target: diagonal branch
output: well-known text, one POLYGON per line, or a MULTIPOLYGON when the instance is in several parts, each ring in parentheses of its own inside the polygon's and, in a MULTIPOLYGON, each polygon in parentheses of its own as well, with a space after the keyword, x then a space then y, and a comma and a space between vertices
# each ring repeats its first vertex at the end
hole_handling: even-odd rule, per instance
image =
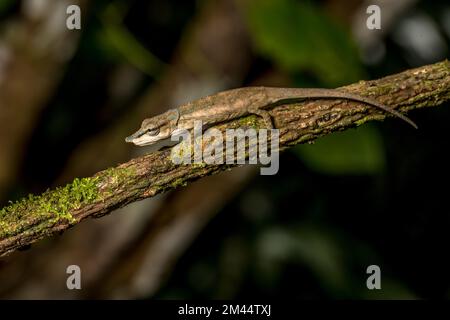
MULTIPOLYGON (((29 245, 38 240, 64 230, 78 223, 88 217, 100 217, 132 202, 147 198, 185 184, 190 181, 226 170, 233 166, 225 164, 215 165, 175 165, 170 158, 170 148, 133 159, 128 162, 100 172, 89 178, 77 179, 67 186, 48 191, 39 196, 31 196, 0 210, 0 256, 8 254, 22 247, 29 245)), ((382 120, 388 116, 373 108, 353 102, 337 100, 309 101, 287 105, 276 106, 271 112, 276 127, 280 130, 280 148, 284 149, 294 145, 312 141, 321 136, 334 132, 357 126, 371 120, 382 120)), ((419 108, 437 106, 450 99, 450 65, 448 61, 438 63, 410 70, 373 81, 363 81, 343 88, 346 90, 374 98, 388 106, 404 112, 419 108)), ((253 116, 249 116, 242 119, 234 120, 216 127, 221 130, 228 128, 236 128, 244 124, 259 127, 264 127, 263 121, 253 116)))

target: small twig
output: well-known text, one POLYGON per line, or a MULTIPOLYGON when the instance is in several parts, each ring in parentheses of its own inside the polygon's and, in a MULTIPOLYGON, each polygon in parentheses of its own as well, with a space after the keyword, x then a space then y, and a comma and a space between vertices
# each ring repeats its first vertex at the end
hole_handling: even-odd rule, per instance
MULTIPOLYGON (((175 165, 170 158, 170 150, 166 149, 133 159, 116 167, 102 171, 89 178, 77 179, 66 187, 48 191, 37 197, 31 196, 7 207, 0 211, 0 257, 55 233, 60 232, 78 223, 88 217, 100 217, 132 202, 147 198, 205 176, 217 173, 230 168, 228 164, 214 165, 175 165)), ((318 137, 359 125, 371 120, 383 120, 387 115, 373 108, 348 101, 310 101, 289 105, 281 105, 271 110, 275 125, 280 131, 280 149, 294 145, 312 141, 318 137)), ((450 98, 450 65, 447 60, 436 64, 414 69, 373 81, 362 81, 344 88, 345 90, 374 98, 388 106, 404 112, 415 109, 440 105, 450 98)), ((221 129, 238 127, 242 122, 242 118, 222 125, 221 129)), ((250 119, 262 126, 259 119, 250 119)))

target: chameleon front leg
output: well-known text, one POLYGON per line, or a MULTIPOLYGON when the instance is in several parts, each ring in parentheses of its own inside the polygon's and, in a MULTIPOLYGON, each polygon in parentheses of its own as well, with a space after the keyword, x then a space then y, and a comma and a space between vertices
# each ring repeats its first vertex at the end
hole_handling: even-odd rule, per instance
POLYGON ((267 129, 274 129, 272 118, 269 112, 265 110, 258 108, 251 108, 248 110, 250 114, 253 114, 258 116, 262 118, 267 129))

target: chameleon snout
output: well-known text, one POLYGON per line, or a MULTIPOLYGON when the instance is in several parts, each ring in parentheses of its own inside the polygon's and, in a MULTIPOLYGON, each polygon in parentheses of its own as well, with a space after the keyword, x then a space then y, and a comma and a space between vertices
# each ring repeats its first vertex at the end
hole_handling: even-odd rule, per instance
POLYGON ((130 143, 134 143, 134 140, 137 138, 141 136, 141 132, 139 131, 137 131, 137 132, 125 138, 125 142, 130 143))

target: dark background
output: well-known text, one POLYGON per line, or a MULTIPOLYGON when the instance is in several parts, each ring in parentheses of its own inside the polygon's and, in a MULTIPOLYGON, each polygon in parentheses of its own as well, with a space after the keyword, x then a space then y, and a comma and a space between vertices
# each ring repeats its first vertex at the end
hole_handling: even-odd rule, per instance
MULTIPOLYGON (((321 138, 315 144, 295 147, 281 154, 279 174, 260 177, 256 168, 244 167, 198 181, 168 194, 133 204, 101 219, 85 221, 64 234, 40 241, 29 249, 0 260, 0 298, 162 298, 214 298, 389 299, 450 298, 450 282, 448 253, 449 239, 447 124, 449 111, 444 106, 410 113, 420 129, 416 132, 399 120, 391 119, 321 138), (66 267, 72 263, 82 267, 82 291, 66 290, 66 267), (366 268, 373 264, 381 266, 382 290, 369 291, 366 286, 366 268)), ((368 30, 365 24, 367 3, 355 0, 297 1, 293 0, 141 1, 81 1, 82 30, 70 31, 65 28, 66 6, 75 2, 1 0, 0 5, 0 195, 1 204, 69 182, 76 177, 87 176, 141 154, 146 150, 126 145, 122 139, 138 127, 142 119, 201 96, 231 88, 252 85, 315 87, 336 87, 365 79, 373 79, 447 58, 450 33, 450 7, 446 1, 394 1, 381 7, 382 30, 368 30)))

